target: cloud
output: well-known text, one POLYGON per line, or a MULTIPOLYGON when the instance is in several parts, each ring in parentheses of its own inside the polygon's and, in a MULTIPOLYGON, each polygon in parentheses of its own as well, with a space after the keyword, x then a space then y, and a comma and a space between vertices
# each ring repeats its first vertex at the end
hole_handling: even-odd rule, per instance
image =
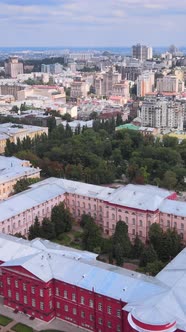
POLYGON ((143 41, 152 45, 174 43, 176 41, 180 44, 184 42, 183 32, 186 26, 184 18, 186 11, 186 0, 179 0, 175 1, 165 0, 0 0, 0 13, 1 17, 0 24, 1 29, 3 29, 2 44, 13 43, 18 45, 22 45, 26 43, 32 45, 39 45, 43 44, 52 45, 63 45, 68 42, 68 45, 90 45, 90 43, 105 45, 109 42, 112 45, 130 45, 134 43, 143 41))

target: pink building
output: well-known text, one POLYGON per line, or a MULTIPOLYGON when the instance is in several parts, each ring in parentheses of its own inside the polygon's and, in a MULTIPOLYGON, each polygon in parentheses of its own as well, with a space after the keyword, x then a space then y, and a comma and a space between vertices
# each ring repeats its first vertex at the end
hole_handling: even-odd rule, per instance
POLYGON ((186 218, 186 203, 177 201, 176 198, 176 193, 150 185, 129 185, 114 189, 69 180, 54 178, 50 178, 31 186, 31 188, 0 203, 1 214, 0 215, 0 232, 9 234, 13 234, 20 232, 24 235, 28 234, 28 229, 34 222, 36 215, 41 222, 44 217, 50 217, 52 208, 63 200, 71 212, 75 220, 79 221, 83 214, 90 214, 98 225, 102 228, 104 233, 111 236, 114 233, 116 224, 119 220, 123 220, 128 226, 129 235, 132 241, 137 235, 145 242, 148 236, 149 228, 152 223, 159 223, 164 230, 168 228, 176 228, 181 237, 186 241, 186 228, 185 224, 186 218))

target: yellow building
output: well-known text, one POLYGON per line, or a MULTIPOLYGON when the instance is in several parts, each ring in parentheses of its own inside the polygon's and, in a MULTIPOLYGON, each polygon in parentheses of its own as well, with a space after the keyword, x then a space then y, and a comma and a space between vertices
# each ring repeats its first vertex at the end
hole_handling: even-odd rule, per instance
POLYGON ((10 142, 17 144, 17 140, 19 137, 20 141, 21 141, 28 136, 31 140, 37 136, 41 136, 43 134, 49 135, 48 134, 48 127, 43 127, 33 126, 20 124, 6 123, 2 123, 4 124, 0 124, 0 154, 3 154, 5 150, 7 139, 8 141, 9 138, 10 142))

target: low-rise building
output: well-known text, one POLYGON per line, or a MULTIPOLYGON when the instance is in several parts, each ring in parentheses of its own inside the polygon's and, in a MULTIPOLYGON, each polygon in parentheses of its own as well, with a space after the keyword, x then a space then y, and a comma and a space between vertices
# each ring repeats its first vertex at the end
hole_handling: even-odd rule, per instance
POLYGON ((186 286, 186 248, 160 272, 156 277, 152 277, 98 261, 96 254, 65 247, 45 240, 39 239, 28 241, 8 235, 0 234, 0 294, 3 298, 4 305, 14 310, 45 322, 49 322, 55 318, 63 320, 75 325, 74 329, 80 327, 92 331, 107 332, 111 331, 118 332, 146 332, 150 331, 159 332, 186 332, 185 296, 186 286))
POLYGON ((17 182, 18 181, 22 179, 36 178, 40 178, 40 170, 41 169, 32 167, 32 166, 29 161, 25 160, 21 160, 15 157, 8 157, 0 156, 0 200, 3 200, 8 198, 14 191, 14 187, 17 182))
POLYGON ((176 228, 181 237, 186 241, 186 229, 185 225, 186 217, 186 202, 181 202, 176 200, 176 193, 150 185, 132 185, 132 184, 115 189, 78 182, 69 180, 53 178, 49 178, 31 186, 29 189, 10 198, 4 202, 0 202, 0 232, 11 234, 20 233, 27 235, 29 227, 33 224, 36 216, 41 222, 44 217, 50 217, 52 208, 63 201, 69 209, 76 221, 80 221, 82 214, 90 214, 106 235, 113 235, 116 225, 119 220, 123 220, 128 226, 129 235, 132 241, 138 235, 144 243, 147 240, 150 226, 154 223, 160 224, 163 229, 172 228, 176 228))
POLYGON ((17 143, 18 138, 21 142, 24 138, 29 137, 30 137, 31 140, 37 136, 42 136, 40 135, 44 134, 48 135, 48 127, 44 127, 32 126, 20 124, 6 123, 2 123, 4 124, 0 124, 0 154, 4 153, 6 145, 8 139, 13 143, 17 144, 17 143))

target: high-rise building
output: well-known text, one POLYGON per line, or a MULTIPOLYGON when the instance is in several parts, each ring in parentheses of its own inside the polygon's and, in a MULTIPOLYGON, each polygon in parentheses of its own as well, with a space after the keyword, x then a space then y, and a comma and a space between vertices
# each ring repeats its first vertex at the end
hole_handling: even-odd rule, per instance
POLYGON ((137 82, 137 96, 139 97, 143 97, 148 93, 154 92, 153 91, 154 87, 155 77, 154 73, 150 71, 145 71, 144 73, 139 76, 138 75, 137 82))
POLYGON ((138 44, 137 45, 133 45, 132 48, 132 57, 141 60, 139 61, 144 61, 150 59, 152 59, 153 55, 153 53, 152 48, 144 45, 138 44))
POLYGON ((5 75, 10 76, 12 78, 18 78, 16 77, 20 74, 23 74, 23 63, 21 62, 19 62, 18 57, 14 56, 15 57, 11 57, 7 60, 9 61, 5 61, 5 75))
POLYGON ((146 99, 145 99, 141 108, 141 111, 139 111, 139 115, 141 118, 142 122, 142 126, 152 127, 164 129, 167 128, 171 129, 172 128, 183 130, 183 123, 184 109, 183 105, 179 102, 169 101, 163 98, 148 98, 146 99))
POLYGON ((157 79, 157 91, 161 93, 163 92, 167 92, 174 93, 183 92, 184 90, 184 84, 183 80, 182 82, 175 76, 174 76, 171 75, 160 78, 157 79))

